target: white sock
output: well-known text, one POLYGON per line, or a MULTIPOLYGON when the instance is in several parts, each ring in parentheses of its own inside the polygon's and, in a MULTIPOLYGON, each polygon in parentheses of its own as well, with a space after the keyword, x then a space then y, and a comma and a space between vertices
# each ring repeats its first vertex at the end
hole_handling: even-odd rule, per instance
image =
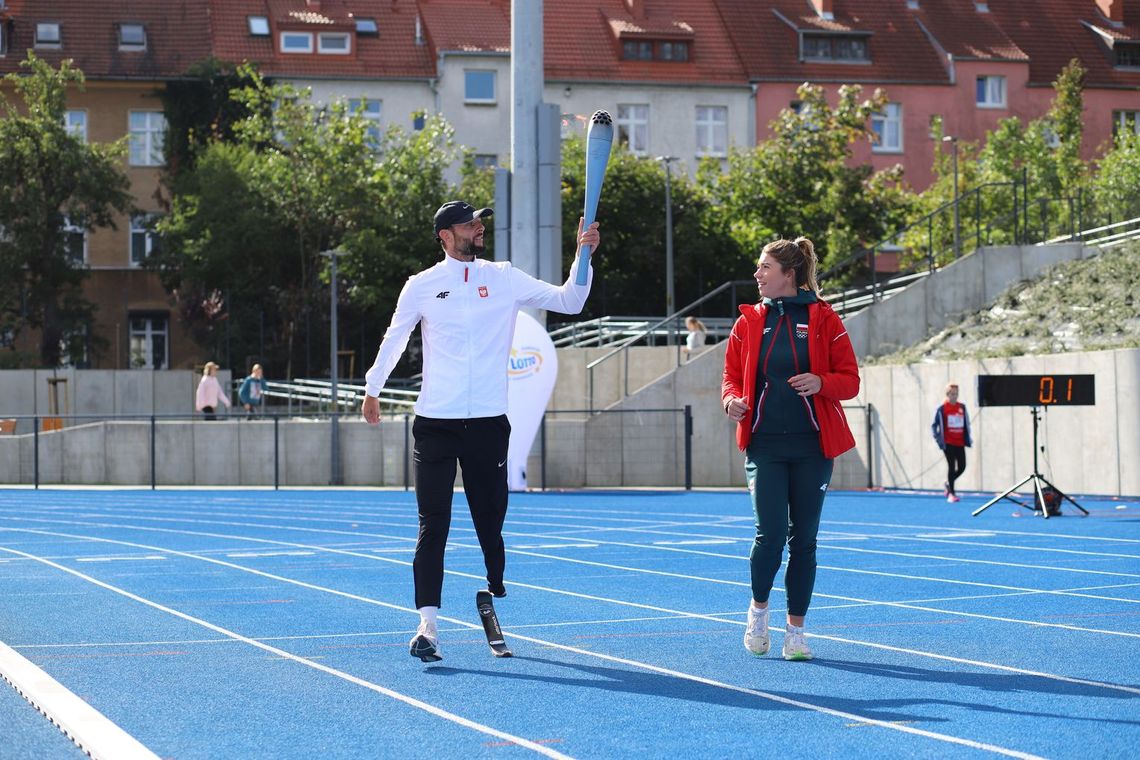
POLYGON ((803 626, 797 627, 790 623, 786 623, 786 631, 789 633, 803 633, 803 626))
POLYGON ((767 607, 762 608, 756 605, 756 604, 753 600, 750 604, 751 609, 755 612, 759 613, 763 613, 767 612, 767 607))
POLYGON ((433 626, 437 626, 437 619, 438 607, 434 606, 427 606, 418 608, 418 611, 421 616, 421 621, 426 622, 433 626))

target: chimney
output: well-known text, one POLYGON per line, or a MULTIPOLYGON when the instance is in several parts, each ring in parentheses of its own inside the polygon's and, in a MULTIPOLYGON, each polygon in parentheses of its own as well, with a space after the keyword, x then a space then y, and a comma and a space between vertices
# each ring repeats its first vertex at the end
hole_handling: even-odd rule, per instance
POLYGON ((631 15, 635 18, 643 19, 645 16, 645 0, 625 0, 625 3, 631 15))
POLYGON ((811 0, 811 3, 820 17, 826 19, 834 19, 834 0, 811 0))
POLYGON ((1101 12, 1105 17, 1114 22, 1123 23, 1124 19, 1124 0, 1096 0, 1098 6, 1101 12))
POLYGON ((316 11, 321 11, 321 0, 306 0, 306 6, 316 11))

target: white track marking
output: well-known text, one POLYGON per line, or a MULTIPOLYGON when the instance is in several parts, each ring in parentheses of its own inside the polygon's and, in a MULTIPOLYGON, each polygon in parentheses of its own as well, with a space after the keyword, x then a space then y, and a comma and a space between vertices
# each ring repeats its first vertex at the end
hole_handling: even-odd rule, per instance
MULTIPOLYGON (((910 609, 947 615, 973 618, 1038 627, 1044 627, 1140 639, 1140 633, 1125 632, 1052 623, 929 607, 903 602, 884 601, 817 592, 812 595, 816 598, 910 609)), ((748 587, 749 583, 738 581, 620 565, 507 548, 508 553, 570 563, 636 573, 691 580, 741 587, 748 587)), ((214 533, 201 532, 200 535, 218 538, 256 541, 301 548, 316 548, 324 552, 337 553, 402 564, 410 564, 404 561, 378 556, 291 542, 284 542, 214 533)), ((164 520, 157 518, 135 518, 163 522, 188 522, 196 524, 218 524, 248 527, 287 529, 302 532, 325 534, 341 534, 345 532, 325 529, 302 528, 201 520, 164 520)), ((705 556, 713 556, 745 562, 748 558, 740 555, 724 555, 688 549, 616 542, 608 542, 614 545, 698 554, 705 556)), ((102 527, 125 528, 147 532, 195 534, 200 532, 149 527, 99 523, 102 527)), ((1049 594, 1058 593, 1063 596, 1081 596, 1046 590, 1012 587, 998 587, 1008 590, 1049 594)), ((995 587, 991 584, 941 579, 929 579, 935 581, 960 585, 995 587)), ((61 520, 57 521, 33 518, 24 521, 37 522, 60 522, 74 525, 75 523, 61 520)), ((878 574, 873 571, 848 570, 855 573, 878 574)), ((449 546, 468 546, 449 542, 449 546)), ((912 577, 900 575, 904 579, 912 577)), ((389 536, 379 536, 385 538, 393 538, 389 536)), ((826 565, 820 569, 829 569, 826 565)), ((359 532, 351 535, 360 536, 359 532)), ((29 530, 32 534, 38 531, 29 530)))
MULTIPOLYGON (((1026 569, 1131 578, 1140 578, 1140 574, 1045 565, 1044 566, 934 555, 857 548, 848 546, 830 546, 832 550, 867 554, 924 559, 1026 569)), ((155 517, 132 515, 96 515, 91 517, 113 517, 157 522, 220 525, 266 529, 286 529, 301 532, 359 536, 360 532, 354 532, 291 526, 277 526, 264 524, 219 520, 205 520, 197 518, 155 517)), ((596 544, 653 549, 729 559, 740 559, 742 555, 729 555, 654 544, 596 540, 596 544)), ((537 539, 565 538, 562 536, 504 531, 506 537, 537 539)), ((374 538, 413 542, 414 538, 373 533, 368 535, 374 538)), ((875 571, 829 566, 821 566, 825 569, 839 569, 849 572, 870 574, 875 571)), ((927 580, 951 584, 965 584, 970 582, 941 578, 927 580)), ((473 529, 454 525, 453 530, 474 533, 473 529)), ((702 538, 726 540, 723 536, 696 535, 702 538)), ((751 538, 730 539, 738 543, 751 543, 751 538)), ((47 519, 22 518, 26 521, 53 522, 47 519)), ((915 577, 899 573, 896 577, 903 578, 915 577)), ((691 535, 670 532, 665 535, 691 535)), ((448 546, 462 546, 451 541, 448 546)), ((649 530, 644 532, 661 534, 661 532, 649 530)), ((335 520, 318 520, 322 522, 338 522, 335 520)), ((281 519, 267 516, 263 519, 281 519)), ((366 520, 355 522, 368 524, 366 520)), ((513 551, 514 547, 508 547, 508 551, 513 551)), ((1038 589, 1021 589, 1034 591, 1038 589)))
POLYGON ((78 747, 93 759, 158 760, 158 756, 125 731, 4 642, 0 642, 0 678, 7 682, 26 700, 41 713, 78 747))
POLYGON ((162 561, 167 558, 163 556, 147 555, 149 556, 120 556, 98 557, 89 557, 77 558, 76 561, 93 563, 102 562, 133 561, 151 561, 155 560, 162 561))
MULTIPOLYGON (((830 548, 896 556, 926 558, 1029 569, 1044 569, 1052 571, 1115 575, 1127 577, 1140 577, 1140 575, 1086 569, 960 558, 880 550, 854 549, 838 546, 830 548)), ((616 531, 676 536, 689 540, 706 538, 714 541, 731 542, 751 541, 751 538, 731 538, 720 535, 686 533, 661 530, 660 527, 647 525, 634 528, 592 528, 553 524, 573 535, 594 532, 609 532, 616 531)), ((1061 552, 1083 556, 1140 559, 1140 555, 1133 555, 1059 549, 1044 547, 1020 547, 1011 545, 948 541, 930 538, 925 540, 929 542, 971 546, 984 545, 996 548, 1015 548, 1026 551, 1061 552)), ((911 535, 895 536, 876 534, 852 534, 840 531, 821 531, 830 540, 923 540, 911 535)), ((345 522, 378 525, 389 527, 405 527, 407 523, 377 522, 339 515, 324 517, 297 516, 292 518, 304 522, 345 522)), ((134 519, 154 519, 174 521, 178 518, 152 518, 143 515, 157 513, 169 516, 169 510, 131 508, 117 511, 116 517, 130 517, 134 519)), ((505 530, 504 536, 522 536, 534 538, 573 540, 563 532, 529 533, 505 530)), ((245 511, 240 516, 259 519, 282 519, 280 515, 245 511)), ((523 518, 512 518, 512 526, 532 524, 523 518)), ((692 527, 692 524, 669 522, 666 527, 692 527)), ((232 510, 222 513, 226 518, 235 516, 232 510)), ((194 515, 217 514, 210 512, 195 511, 194 515)), ((297 515, 295 510, 280 509, 291 515, 297 515)), ((985 531, 991 536, 1002 531, 985 531)), ((1041 537, 1037 534, 1012 534, 1041 537)), ((598 542, 622 545, 618 542, 598 542)), ((239 525, 250 525, 243 523, 233 523, 239 525)))
MULTIPOLYGON (((1040 756, 986 743, 875 719, 775 694, 723 682, 630 659, 622 658, 524 635, 512 634, 517 639, 591 658, 599 659, 675 678, 752 696, 785 705, 934 740, 1025 760, 1040 760, 1040 756)), ((35 560, 140 603, 284 658, 341 678, 457 723, 511 742, 551 757, 562 758, 568 757, 548 748, 465 719, 436 707, 306 658, 298 656, 165 606, 53 562, 16 550, 0 547, 4 550, 35 560)), ((215 559, 197 556, 192 553, 165 549, 161 547, 147 547, 153 551, 165 551, 173 555, 220 565, 306 588, 408 612, 414 611, 382 601, 263 572, 215 559)), ((442 620, 478 630, 482 627, 465 621, 439 616, 442 620)), ((141 547, 136 544, 91 537, 69 536, 75 538, 141 547)))
MULTIPOLYGON (((0 546, 0 551, 7 551, 44 564, 136 602, 202 627, 277 656, 334 676, 467 728, 520 746, 551 758, 566 760, 568 756, 541 745, 471 720, 353 675, 291 653, 158 603, 46 559, 24 552, 0 546)), ((212 559, 197 557, 189 553, 172 551, 158 547, 150 547, 154 551, 165 551, 174 555, 197 559, 249 571, 250 569, 212 559)), ((264 574, 275 580, 282 581, 288 579, 264 574)), ((308 584, 298 584, 313 588, 308 584)), ((408 610, 390 605, 397 609, 408 610)))
MULTIPOLYGON (((14 531, 129 546, 167 552, 173 555, 184 555, 194 559, 234 568, 256 575, 314 589, 324 590, 337 595, 400 610, 407 610, 399 606, 313 585, 215 559, 162 548, 109 539, 26 529, 0 529, 0 531, 14 531)), ((973 665, 1065 682, 1136 694, 1140 694, 1140 689, 1109 683, 1069 677, 997 664, 951 657, 939 654, 875 643, 865 642, 866 646, 936 659, 973 665)), ((695 613, 531 584, 512 582, 516 586, 544 592, 691 618, 745 625, 707 614, 695 613)), ((273 540, 244 537, 246 541, 279 545, 300 546, 370 559, 381 560, 410 567, 411 562, 375 557, 343 550, 326 550, 319 547, 273 540)), ((238 537, 192 531, 177 531, 166 529, 143 529, 182 535, 199 535, 218 538, 234 538, 238 537)), ((444 570, 447 575, 483 580, 482 576, 453 570, 444 570)), ((835 640, 857 645, 863 642, 849 639, 840 639, 810 632, 807 636, 835 640)), ((464 621, 441 617, 445 620, 466 626, 477 627, 464 621)), ((905 606, 891 603, 867 602, 871 604, 885 604, 889 606, 905 606)))

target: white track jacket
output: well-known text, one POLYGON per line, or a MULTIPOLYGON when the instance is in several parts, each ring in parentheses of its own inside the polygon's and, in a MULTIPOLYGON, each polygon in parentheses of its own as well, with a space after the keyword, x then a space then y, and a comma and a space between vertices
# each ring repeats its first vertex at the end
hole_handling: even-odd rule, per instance
POLYGON ((592 285, 593 268, 585 286, 577 286, 572 279, 578 260, 571 268, 571 275, 562 286, 553 286, 511 266, 510 262, 493 262, 477 259, 467 263, 446 255, 440 263, 409 278, 400 294, 393 317, 380 346, 375 362, 366 374, 366 393, 377 397, 405 349, 411 333, 417 323, 421 325, 423 349, 423 383, 414 411, 421 416, 445 419, 462 419, 499 416, 508 412, 508 364, 518 310, 524 306, 571 314, 581 312, 592 285))

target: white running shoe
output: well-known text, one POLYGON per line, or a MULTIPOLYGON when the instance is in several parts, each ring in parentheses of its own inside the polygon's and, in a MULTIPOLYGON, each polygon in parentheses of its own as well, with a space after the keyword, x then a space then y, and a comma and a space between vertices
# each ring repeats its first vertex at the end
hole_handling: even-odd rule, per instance
POLYGON ((787 625, 783 645, 783 656, 785 660, 796 661, 803 661, 810 660, 814 657, 806 641, 803 628, 787 625))
POLYGON ((747 618, 746 629, 744 635, 744 646, 752 655, 763 656, 769 652, 770 640, 768 622, 768 607, 761 610, 757 609, 750 602, 747 618))
POLYGON ((424 662, 436 662, 442 660, 436 625, 422 619, 415 636, 410 640, 410 654, 424 662))

